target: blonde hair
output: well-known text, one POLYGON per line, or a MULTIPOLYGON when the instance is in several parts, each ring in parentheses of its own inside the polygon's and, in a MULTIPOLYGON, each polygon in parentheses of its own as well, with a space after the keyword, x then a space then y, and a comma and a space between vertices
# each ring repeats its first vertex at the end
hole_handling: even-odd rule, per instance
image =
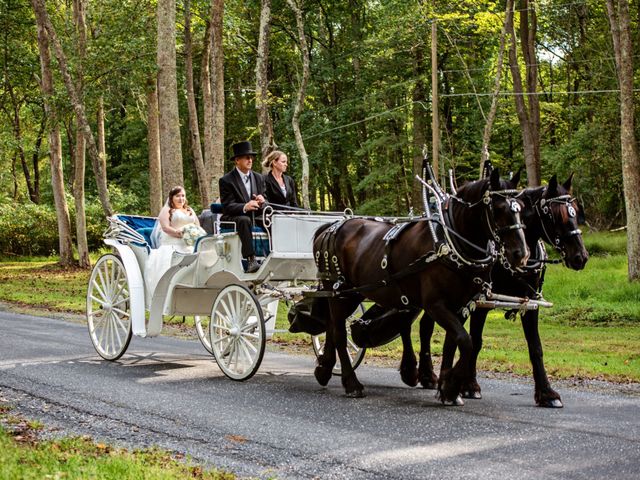
POLYGON ((274 150, 266 156, 267 157, 263 160, 262 165, 265 169, 271 170, 273 162, 277 160, 280 156, 285 155, 285 153, 281 151, 277 150, 274 150))

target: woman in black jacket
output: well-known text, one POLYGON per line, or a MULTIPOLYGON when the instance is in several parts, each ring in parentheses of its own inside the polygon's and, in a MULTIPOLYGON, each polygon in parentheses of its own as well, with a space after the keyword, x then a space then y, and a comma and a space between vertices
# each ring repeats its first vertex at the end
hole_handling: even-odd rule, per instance
POLYGON ((281 151, 275 150, 268 155, 262 163, 263 167, 269 171, 265 178, 265 196, 268 203, 284 206, 298 207, 295 184, 292 178, 285 174, 288 164, 288 156, 281 151))

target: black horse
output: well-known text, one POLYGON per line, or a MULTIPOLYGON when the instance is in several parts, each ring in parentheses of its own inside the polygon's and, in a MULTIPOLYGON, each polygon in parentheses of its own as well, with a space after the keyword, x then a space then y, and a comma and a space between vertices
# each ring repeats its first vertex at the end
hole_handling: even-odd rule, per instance
MULTIPOLYGON (((400 227, 388 222, 357 218, 322 227, 315 234, 314 251, 323 289, 330 294, 326 344, 315 371, 316 380, 325 386, 331 378, 337 352, 341 362, 342 380, 347 396, 362 397, 364 388, 355 375, 346 348, 347 338, 345 320, 366 297, 385 309, 423 309, 447 331, 461 352, 459 363, 440 378, 439 389, 442 402, 456 404, 462 386, 467 383, 473 344, 462 323, 461 317, 472 301, 486 286, 496 253, 491 250, 492 242, 498 238, 511 265, 525 265, 529 254, 518 213, 523 205, 512 197, 515 192, 505 190, 496 169, 489 178, 470 183, 461 188, 456 197, 450 197, 444 209, 442 223, 446 224, 456 246, 453 253, 434 240, 433 223, 424 220, 408 222, 400 227), (397 229, 393 241, 389 241, 393 229, 397 229)), ((414 375, 417 384, 417 370, 414 375)))
MULTIPOLYGON (((532 254, 527 267, 514 269, 497 261, 492 272, 493 291, 512 296, 534 298, 540 297, 544 278, 546 254, 541 239, 561 253, 565 265, 574 270, 583 270, 588 257, 577 222, 579 211, 578 203, 568 194, 571 188, 572 176, 563 184, 559 185, 554 175, 546 187, 525 189, 519 197, 523 202, 522 220, 526 227, 525 233, 527 244, 532 254)), ((543 351, 538 329, 539 310, 529 310, 521 315, 521 321, 528 347, 535 385, 535 403, 543 407, 562 407, 560 395, 551 387, 543 362, 543 351)), ((482 334, 488 310, 480 309, 471 314, 470 327, 473 348, 470 360, 471 375, 461 389, 464 398, 481 398, 481 389, 476 378, 476 363, 482 344, 482 334)), ((434 325, 433 318, 426 313, 421 320, 420 329, 421 348, 419 379, 425 388, 434 388, 435 377, 431 363, 430 340, 434 325)), ((443 349, 441 376, 451 369, 456 348, 455 340, 447 333, 443 349)), ((511 181, 511 187, 515 187, 519 179, 517 174, 511 181)), ((508 315, 516 315, 512 310, 508 315)))

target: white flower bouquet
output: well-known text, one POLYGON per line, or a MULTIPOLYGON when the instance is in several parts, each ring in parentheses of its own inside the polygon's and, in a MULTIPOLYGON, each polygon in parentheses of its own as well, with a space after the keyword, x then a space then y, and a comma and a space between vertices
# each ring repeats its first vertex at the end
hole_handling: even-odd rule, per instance
POLYGON ((193 223, 183 226, 182 233, 182 239, 188 246, 192 246, 196 243, 197 239, 207 234, 205 230, 193 223))

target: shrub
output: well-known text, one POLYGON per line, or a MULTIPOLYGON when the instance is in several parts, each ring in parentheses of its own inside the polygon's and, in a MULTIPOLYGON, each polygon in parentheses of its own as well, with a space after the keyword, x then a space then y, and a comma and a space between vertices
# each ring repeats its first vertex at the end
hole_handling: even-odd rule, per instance
MULTIPOLYGON (((57 219, 56 212, 53 206, 44 204, 38 205, 28 202, 21 204, 16 204, 12 202, 2 202, 0 208, 3 213, 0 217, 0 255, 42 255, 47 256, 57 254, 59 245, 57 219)), ((103 233, 107 225, 101 206, 97 200, 91 198, 85 205, 87 236, 89 249, 93 251, 101 247, 103 233)), ((71 229, 75 244, 75 208, 73 198, 68 196, 67 200, 71 215, 71 229)))

